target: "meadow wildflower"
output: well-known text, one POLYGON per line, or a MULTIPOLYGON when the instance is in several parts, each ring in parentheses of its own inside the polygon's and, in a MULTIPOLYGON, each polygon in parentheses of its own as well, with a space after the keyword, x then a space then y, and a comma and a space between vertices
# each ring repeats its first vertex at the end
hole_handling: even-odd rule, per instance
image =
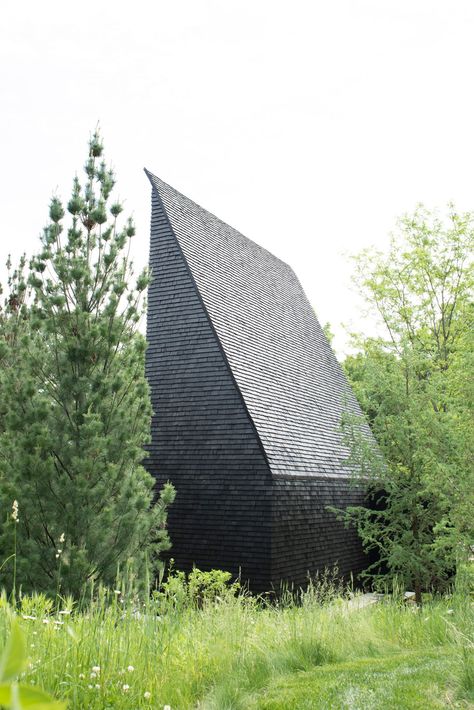
POLYGON ((97 673, 95 674, 100 673, 100 666, 96 665, 91 668, 92 672, 97 673))
POLYGON ((144 694, 144 698, 147 700, 151 698, 151 692, 149 691, 145 691, 144 694))
POLYGON ((128 692, 128 691, 130 687, 128 684, 123 684, 122 688, 123 692, 128 692))
POLYGON ((130 665, 127 668, 127 669, 129 672, 133 672, 134 670, 134 666, 130 665))
POLYGON ((12 510, 11 517, 15 523, 19 522, 18 512, 19 508, 17 500, 14 500, 12 506, 12 510))

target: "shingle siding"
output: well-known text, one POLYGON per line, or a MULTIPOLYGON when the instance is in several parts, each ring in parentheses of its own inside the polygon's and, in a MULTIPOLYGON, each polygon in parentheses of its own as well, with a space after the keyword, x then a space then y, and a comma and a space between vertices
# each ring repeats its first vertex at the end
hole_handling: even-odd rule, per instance
POLYGON ((355 577, 368 564, 359 539, 353 530, 347 530, 344 526, 327 507, 343 508, 349 505, 361 505, 364 501, 364 493, 346 478, 338 477, 290 476, 280 475, 273 477, 272 514, 272 583, 277 589, 281 582, 289 581, 297 585, 304 585, 309 577, 326 568, 333 570, 337 568, 339 574, 347 580, 352 572, 355 577))
POLYGON ((345 530, 326 506, 344 507, 361 500, 362 493, 350 485, 344 463, 347 456, 339 426, 342 409, 360 410, 299 282, 290 267, 149 173, 153 188, 150 262, 153 280, 149 288, 147 374, 151 387, 154 412, 149 467, 159 483, 169 479, 177 486, 177 498, 168 517, 173 556, 178 566, 187 569, 194 563, 203 568, 218 567, 241 573, 256 591, 279 585, 282 580, 304 584, 308 573, 337 563, 342 573, 359 570, 363 564, 361 546, 354 531, 345 530))
POLYGON ((195 563, 204 569, 221 567, 252 581, 259 590, 268 587, 270 579, 271 489, 269 470, 254 428, 250 420, 192 278, 158 196, 153 193, 150 262, 152 278, 148 296, 147 353, 146 369, 151 388, 153 410, 152 437, 147 465, 160 484, 171 479, 177 490, 177 498, 169 513, 169 531, 173 546, 171 553, 180 569, 189 569, 195 563))

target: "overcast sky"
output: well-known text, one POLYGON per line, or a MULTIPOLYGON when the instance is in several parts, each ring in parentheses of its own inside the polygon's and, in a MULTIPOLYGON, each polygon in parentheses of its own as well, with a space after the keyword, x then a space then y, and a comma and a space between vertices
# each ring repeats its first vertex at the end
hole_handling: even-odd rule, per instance
POLYGON ((413 209, 418 201, 438 207, 453 199, 461 209, 474 207, 473 173, 474 159, 474 3, 470 0, 205 0, 103 1, 1 0, 0 11, 1 262, 8 253, 34 252, 53 191, 67 198, 74 173, 82 168, 88 136, 99 120, 108 154, 117 172, 119 193, 136 219, 135 262, 145 264, 148 252, 150 187, 142 170, 144 166, 294 267, 320 319, 333 325, 340 355, 346 346, 340 322, 363 326, 349 281, 350 267, 346 255, 371 244, 383 247, 398 215, 413 209))

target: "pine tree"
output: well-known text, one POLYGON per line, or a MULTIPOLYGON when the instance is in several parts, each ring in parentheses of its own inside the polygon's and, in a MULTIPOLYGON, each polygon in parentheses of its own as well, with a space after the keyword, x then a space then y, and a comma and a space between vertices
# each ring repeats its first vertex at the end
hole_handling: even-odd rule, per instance
POLYGON ((145 340, 136 329, 144 308, 142 295, 150 280, 145 270, 135 280, 128 250, 135 231, 131 218, 120 229, 118 219, 123 207, 111 198, 116 178, 104 162, 102 142, 97 131, 90 140, 83 186, 76 176, 66 211, 58 197, 52 199, 49 212, 50 220, 41 237, 41 250, 30 262, 29 286, 32 300, 21 331, 14 339, 3 338, 4 357, 18 365, 5 371, 1 382, 4 425, 0 437, 0 491, 5 518, 0 539, 0 557, 11 555, 13 531, 16 537, 16 582, 28 589, 61 590, 78 594, 86 581, 95 579, 113 585, 118 569, 133 560, 136 573, 143 580, 147 564, 156 563, 160 551, 170 547, 165 525, 167 507, 174 499, 174 489, 167 483, 154 501, 154 480, 142 465, 149 436, 151 413, 149 392, 144 373, 145 340), (18 500, 19 522, 14 525, 10 515, 12 500, 18 500), (69 226, 65 227, 67 209, 69 226))

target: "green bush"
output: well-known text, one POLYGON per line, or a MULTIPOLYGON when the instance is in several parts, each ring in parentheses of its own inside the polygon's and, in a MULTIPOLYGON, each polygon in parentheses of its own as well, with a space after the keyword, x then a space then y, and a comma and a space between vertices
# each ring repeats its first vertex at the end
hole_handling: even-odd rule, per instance
POLYGON ((173 560, 171 564, 167 579, 162 584, 159 590, 154 592, 153 597, 163 612, 169 607, 179 609, 187 607, 200 608, 209 603, 217 603, 231 596, 237 595, 241 589, 239 581, 231 582, 232 576, 230 572, 219 570, 204 571, 194 568, 187 576, 184 572, 173 569, 173 560))

